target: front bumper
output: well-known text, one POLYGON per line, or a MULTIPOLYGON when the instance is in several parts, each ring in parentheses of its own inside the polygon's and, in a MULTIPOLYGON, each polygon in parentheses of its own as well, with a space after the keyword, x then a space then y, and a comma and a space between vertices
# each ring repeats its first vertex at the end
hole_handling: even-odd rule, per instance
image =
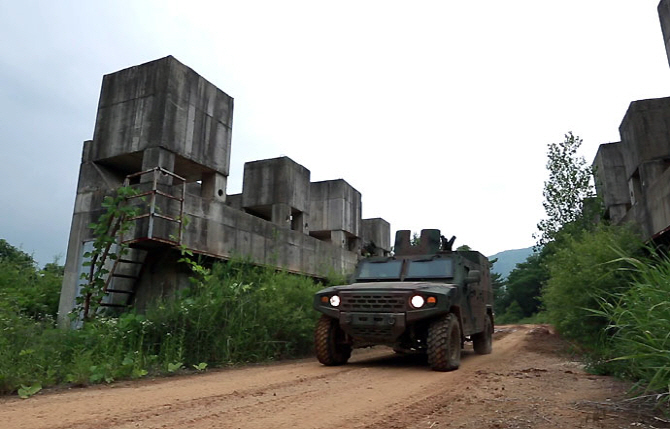
POLYGON ((378 313, 340 312, 339 318, 340 326, 347 334, 355 339, 360 340, 377 343, 394 343, 398 338, 406 329, 405 313, 378 313))

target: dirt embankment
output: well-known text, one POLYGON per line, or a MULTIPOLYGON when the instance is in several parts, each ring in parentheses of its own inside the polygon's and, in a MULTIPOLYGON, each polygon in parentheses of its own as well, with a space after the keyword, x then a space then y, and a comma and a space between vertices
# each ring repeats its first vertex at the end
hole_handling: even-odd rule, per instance
POLYGON ((41 393, 27 400, 10 397, 0 398, 0 427, 4 429, 120 428, 293 428, 601 428, 668 428, 670 424, 644 408, 625 400, 626 384, 607 377, 590 375, 584 372, 580 364, 559 353, 563 343, 545 326, 515 326, 501 328, 495 335, 493 355, 477 356, 467 347, 459 370, 446 373, 432 372, 419 357, 395 355, 390 349, 381 348, 355 352, 349 364, 339 367, 324 367, 312 359, 265 366, 254 366, 171 378, 41 393))

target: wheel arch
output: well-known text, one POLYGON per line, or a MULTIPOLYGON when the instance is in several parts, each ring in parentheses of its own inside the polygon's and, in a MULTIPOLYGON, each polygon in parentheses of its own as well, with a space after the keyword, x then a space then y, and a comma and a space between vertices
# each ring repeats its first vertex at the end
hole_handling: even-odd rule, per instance
POLYGON ((461 336, 463 339, 465 338, 464 333, 463 325, 462 314, 460 306, 454 305, 452 305, 449 310, 449 313, 451 313, 455 314, 458 322, 461 334, 461 336))

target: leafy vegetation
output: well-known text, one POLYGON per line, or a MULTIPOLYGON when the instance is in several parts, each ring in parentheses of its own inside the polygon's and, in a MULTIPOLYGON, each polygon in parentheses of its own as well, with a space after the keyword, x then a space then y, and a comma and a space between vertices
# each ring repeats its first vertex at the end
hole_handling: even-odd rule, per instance
POLYGON ((499 315, 497 319, 499 323, 514 323, 518 322, 522 319, 530 317, 537 313, 540 308, 540 291, 547 277, 547 273, 545 268, 541 261, 540 254, 535 253, 530 255, 525 262, 519 263, 514 270, 511 271, 503 286, 498 288, 498 292, 494 293, 494 305, 499 315))
POLYGON ((95 238, 92 244, 93 249, 83 255, 88 260, 82 264, 90 269, 80 277, 85 281, 81 291, 81 295, 77 297, 76 306, 72 313, 73 318, 81 317, 86 321, 94 317, 104 295, 109 272, 107 262, 121 258, 128 253, 128 245, 116 239, 131 229, 132 223, 128 220, 140 213, 139 207, 128 204, 128 198, 138 195, 139 191, 129 186, 124 186, 117 189, 113 196, 105 196, 102 203, 104 211, 97 221, 89 225, 95 238))
POLYGON ((312 331, 317 315, 311 307, 314 292, 323 286, 311 279, 279 271, 254 266, 246 261, 233 261, 215 264, 209 269, 195 261, 196 270, 191 287, 171 299, 157 302, 142 314, 130 312, 116 318, 98 317, 87 322, 81 330, 57 330, 54 321, 63 268, 50 264, 42 270, 36 269, 31 257, 3 242, 4 255, 0 262, 0 394, 16 392, 27 398, 44 387, 65 383, 77 385, 111 382, 119 379, 140 378, 150 374, 171 374, 189 369, 201 371, 217 366, 301 356, 311 352, 312 346, 312 331))
POLYGON ((642 244, 636 234, 629 228, 610 226, 601 224, 592 231, 585 231, 578 236, 565 237, 561 246, 546 260, 549 276, 541 295, 545 305, 548 319, 563 336, 591 347, 602 342, 602 335, 608 324, 608 318, 595 315, 592 311, 599 308, 603 301, 608 302, 610 294, 619 292, 628 288, 631 280, 630 270, 624 270, 624 262, 620 259, 620 255, 633 255, 641 250, 642 244))
POLYGON ((548 321, 586 355, 590 370, 628 377, 637 381, 638 392, 666 407, 670 406, 670 299, 670 259, 661 252, 643 245, 632 226, 611 226, 602 217, 600 202, 594 197, 590 182, 591 168, 586 165, 584 159, 575 155, 582 140, 568 133, 563 143, 549 145, 549 180, 545 182, 544 205, 548 217, 537 225, 540 232, 536 248, 537 252, 513 270, 505 281, 496 285, 494 292, 498 323, 548 321))
POLYGON ((5 239, 0 239, 0 311, 15 311, 32 319, 39 320, 46 318, 55 318, 58 308, 58 303, 63 271, 63 267, 59 265, 57 259, 52 263, 46 264, 43 269, 37 269, 35 262, 31 256, 7 243, 5 239))

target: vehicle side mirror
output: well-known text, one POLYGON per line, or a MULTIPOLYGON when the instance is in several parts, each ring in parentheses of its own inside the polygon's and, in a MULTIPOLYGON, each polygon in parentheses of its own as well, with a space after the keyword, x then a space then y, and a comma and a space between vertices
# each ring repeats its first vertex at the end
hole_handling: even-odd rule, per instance
POLYGON ((480 282, 481 278, 481 274, 479 270, 470 270, 466 279, 465 278, 465 283, 467 284, 480 282))

